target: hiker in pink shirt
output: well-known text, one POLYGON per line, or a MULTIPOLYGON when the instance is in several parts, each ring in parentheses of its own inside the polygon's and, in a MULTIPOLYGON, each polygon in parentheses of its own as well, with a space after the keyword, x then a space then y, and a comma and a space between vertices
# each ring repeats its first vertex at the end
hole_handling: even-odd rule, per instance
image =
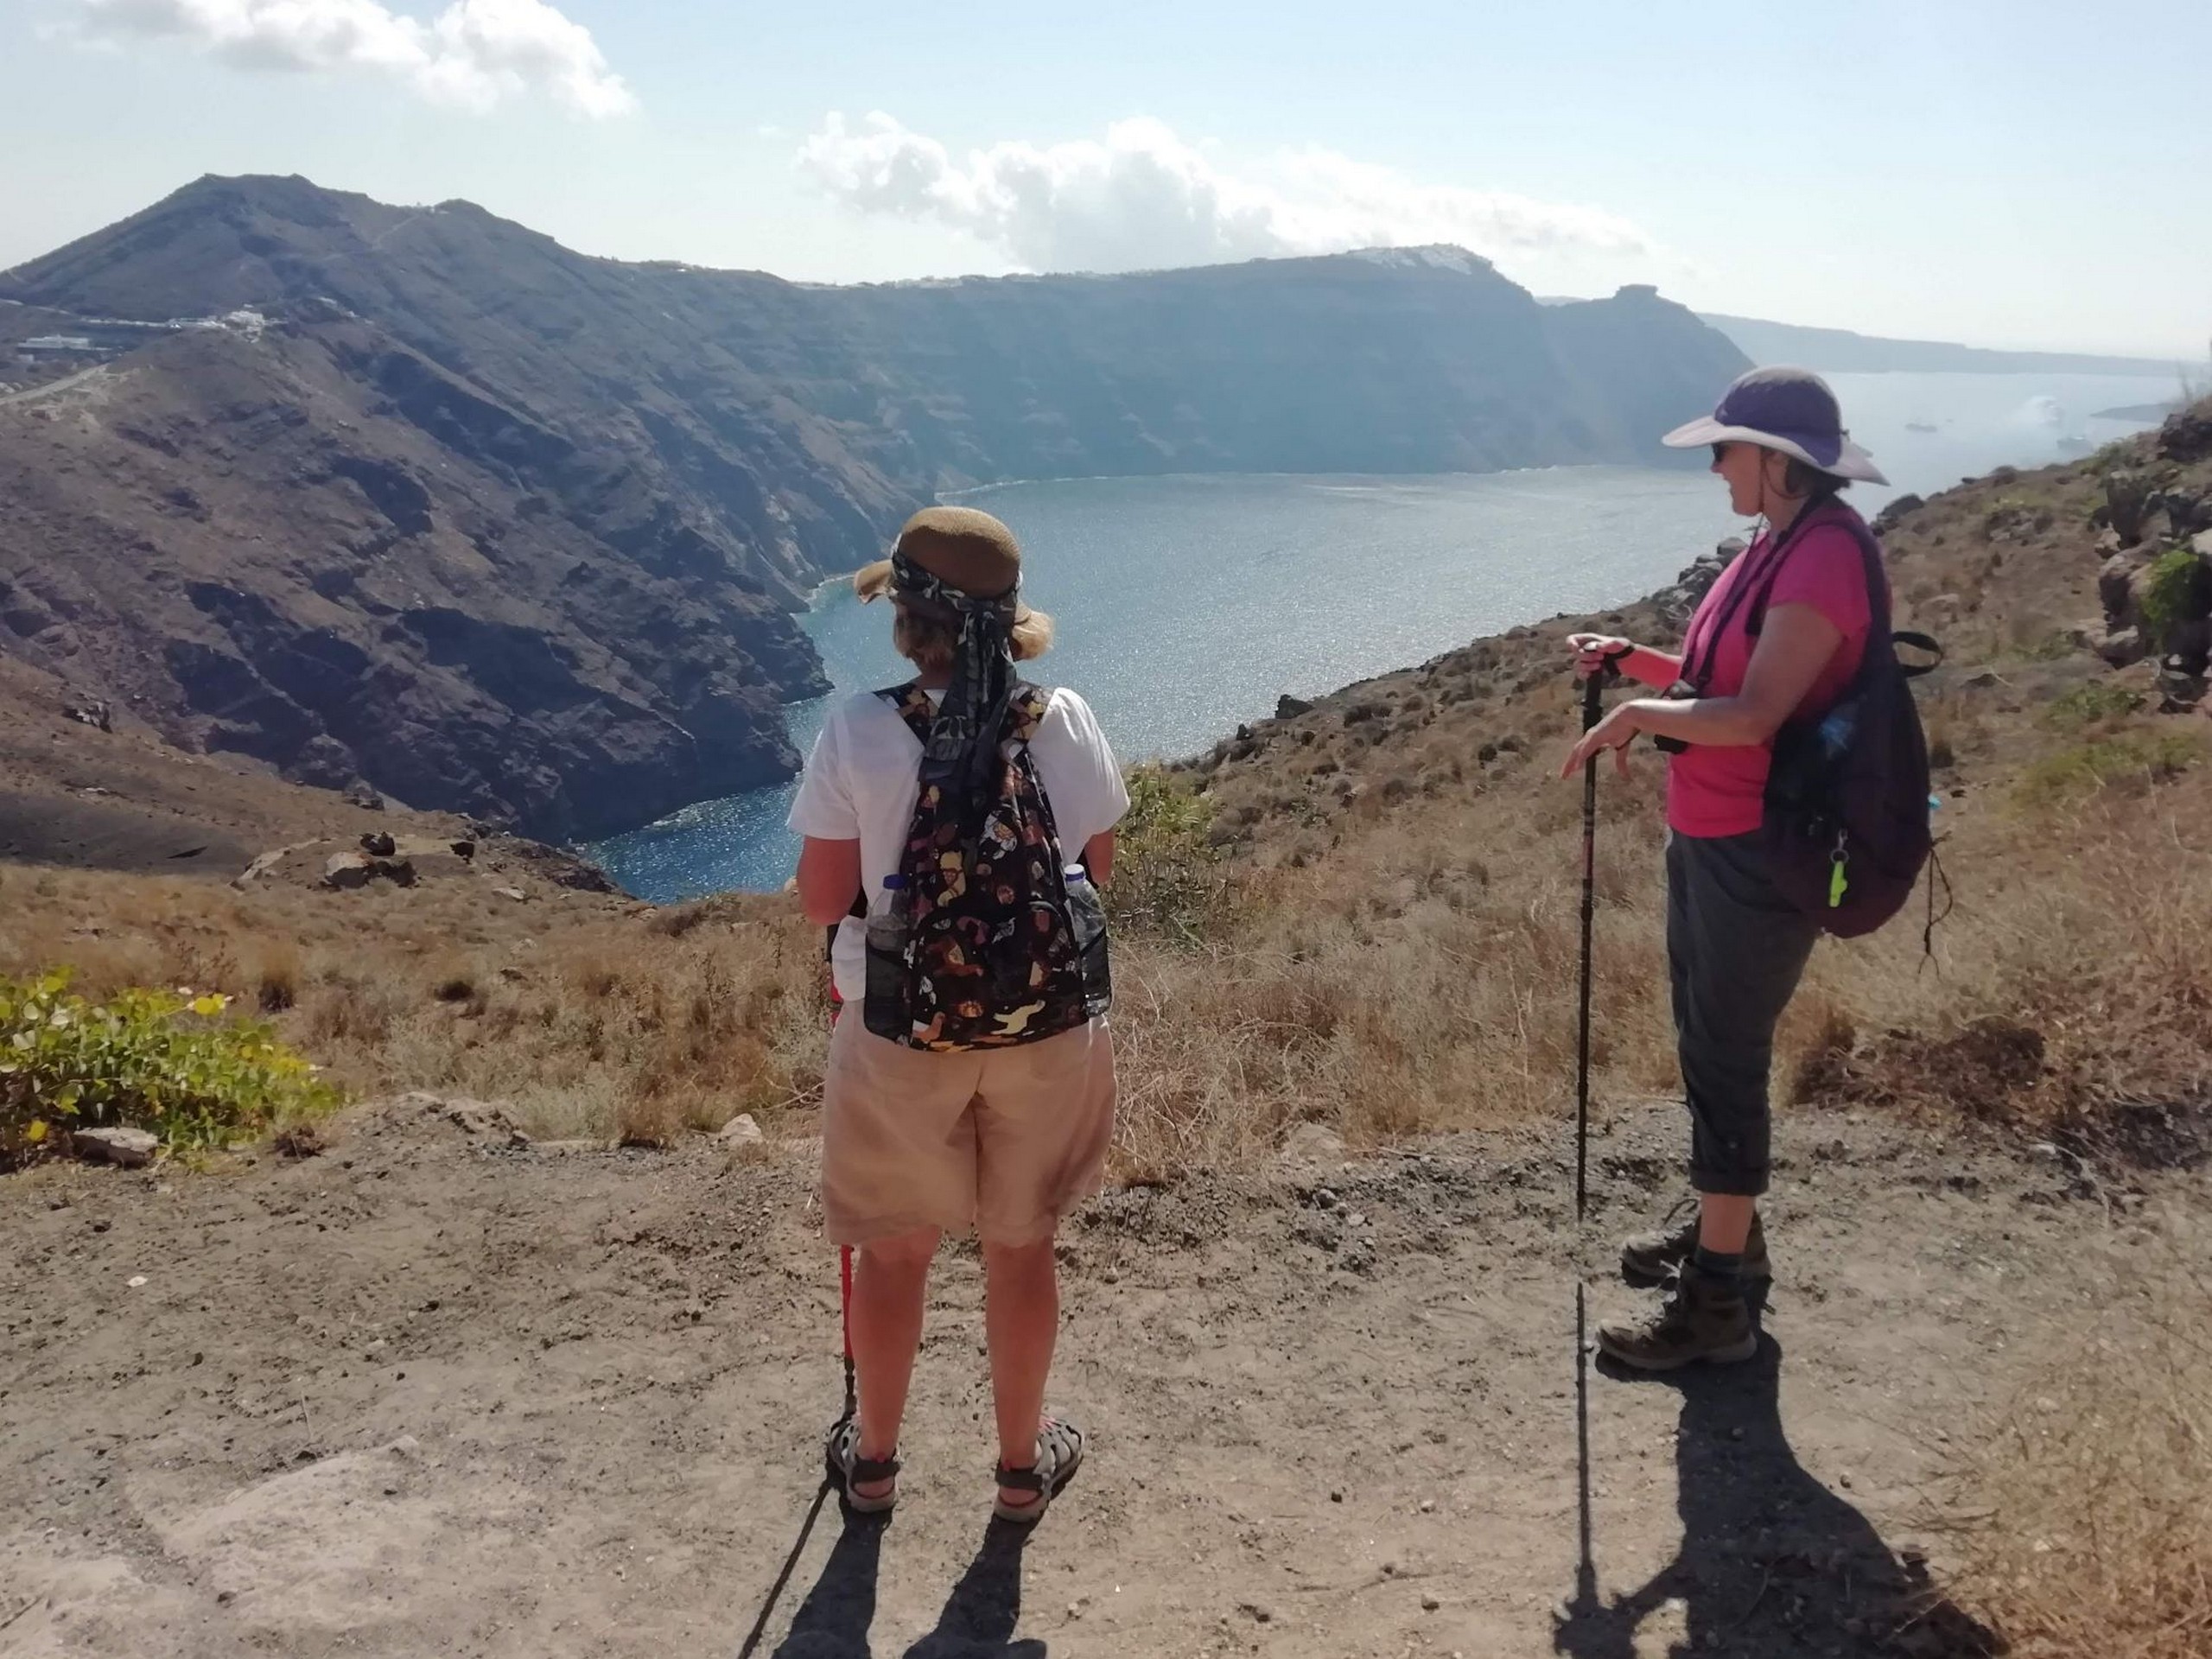
POLYGON ((1668 950, 1678 1052, 1692 1123, 1691 1179, 1697 1197, 1663 1227, 1626 1241, 1621 1267, 1631 1284, 1674 1286, 1666 1304, 1646 1316, 1601 1324, 1597 1344, 1618 1362, 1648 1370, 1751 1358, 1758 1344, 1744 1282, 1771 1276, 1757 1202, 1768 1185, 1770 1129, 1769 1083, 1775 1029, 1798 983, 1821 925, 1777 887, 1762 830, 1776 735, 1787 722, 1820 721, 1854 683, 1873 624, 1864 525, 1837 495, 1853 480, 1886 483, 1868 454, 1847 438, 1833 391, 1806 370, 1754 370, 1732 384, 1711 417, 1680 427, 1663 441, 1676 448, 1709 444, 1737 514, 1764 518, 1765 527, 1700 602, 1678 654, 1617 638, 1578 633, 1569 640, 1585 677, 1611 665, 1663 694, 1619 704, 1573 749, 1563 776, 1610 748, 1625 772, 1627 746, 1641 733, 1670 753, 1667 798, 1668 950))

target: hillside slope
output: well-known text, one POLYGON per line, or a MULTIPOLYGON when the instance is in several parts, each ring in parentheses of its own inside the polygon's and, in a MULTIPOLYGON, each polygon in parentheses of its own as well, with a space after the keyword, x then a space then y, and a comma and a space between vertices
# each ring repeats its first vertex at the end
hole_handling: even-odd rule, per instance
POLYGON ((591 835, 781 775, 796 761, 784 736, 779 691, 815 686, 812 653, 778 596, 709 541, 688 531, 633 472, 493 403, 368 324, 182 333, 105 365, 0 404, 0 504, 12 531, 0 549, 0 639, 15 657, 138 715, 180 747, 251 755, 297 781, 339 787, 359 776, 411 804, 472 810, 560 836, 591 835), (582 504, 594 529, 582 529, 567 504, 582 504))

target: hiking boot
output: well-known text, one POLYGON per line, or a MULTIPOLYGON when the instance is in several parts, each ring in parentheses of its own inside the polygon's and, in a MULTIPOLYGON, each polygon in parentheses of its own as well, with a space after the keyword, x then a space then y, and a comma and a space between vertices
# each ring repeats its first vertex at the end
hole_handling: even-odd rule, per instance
MULTIPOLYGON (((1694 1197, 1675 1206, 1664 1227, 1631 1236, 1624 1243, 1620 1257, 1622 1275, 1630 1284, 1643 1288, 1660 1286, 1676 1275, 1696 1248, 1699 1224, 1699 1204, 1694 1197)), ((1745 1246, 1741 1272, 1744 1281, 1770 1280, 1772 1274, 1761 1218, 1755 1213, 1745 1246)))
POLYGON ((1669 1370, 1699 1361, 1731 1364, 1751 1358, 1757 1351, 1759 1339, 1740 1286, 1723 1283, 1692 1269, 1679 1274, 1675 1288, 1661 1308, 1639 1319, 1611 1321, 1599 1325, 1595 1337, 1599 1351, 1622 1363, 1647 1372, 1669 1370))

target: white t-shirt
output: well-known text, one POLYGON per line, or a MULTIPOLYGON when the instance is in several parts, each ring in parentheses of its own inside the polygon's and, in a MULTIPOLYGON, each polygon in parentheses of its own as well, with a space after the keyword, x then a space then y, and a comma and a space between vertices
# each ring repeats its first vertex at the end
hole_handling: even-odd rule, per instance
MULTIPOLYGON (((918 798, 921 746, 898 711, 872 691, 852 696, 831 711, 811 752, 787 821, 804 837, 861 842, 861 880, 873 909, 882 909, 884 877, 895 873, 918 798)), ((1072 862, 1092 837, 1114 827, 1129 805, 1128 791, 1109 747, 1086 702, 1077 692, 1055 688, 1030 747, 1065 857, 1072 862)), ((840 998, 856 1002, 863 995, 865 978, 864 924, 849 917, 841 924, 832 954, 834 976, 840 998)))

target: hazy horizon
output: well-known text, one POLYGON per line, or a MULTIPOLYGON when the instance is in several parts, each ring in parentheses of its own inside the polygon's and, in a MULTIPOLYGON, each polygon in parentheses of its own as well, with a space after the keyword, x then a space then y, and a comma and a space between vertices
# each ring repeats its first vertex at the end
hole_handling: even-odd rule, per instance
POLYGON ((2212 174, 2212 134, 2145 84, 2141 64, 2212 58, 2212 13, 2178 0, 2118 0, 2091 13, 2056 0, 1962 0, 1939 10, 1869 0, 1844 22, 1749 13, 1719 29, 1707 15, 1590 0, 1526 15, 1480 16, 1432 0, 1366 7, 1356 20, 1307 0, 1186 10, 1135 0, 1106 16, 969 7, 921 16, 876 3, 789 11, 678 0, 645 9, 580 0, 20 0, 0 20, 0 50, 18 70, 0 137, 19 163, 0 196, 0 268, 12 267, 141 210, 201 174, 293 173, 390 202, 467 200, 589 254, 846 283, 1054 271, 1156 269, 1377 246, 1462 245, 1535 293, 1591 296, 1643 282, 1694 308, 1889 338, 2202 361, 2212 327, 2212 221, 2177 210, 2212 174))

